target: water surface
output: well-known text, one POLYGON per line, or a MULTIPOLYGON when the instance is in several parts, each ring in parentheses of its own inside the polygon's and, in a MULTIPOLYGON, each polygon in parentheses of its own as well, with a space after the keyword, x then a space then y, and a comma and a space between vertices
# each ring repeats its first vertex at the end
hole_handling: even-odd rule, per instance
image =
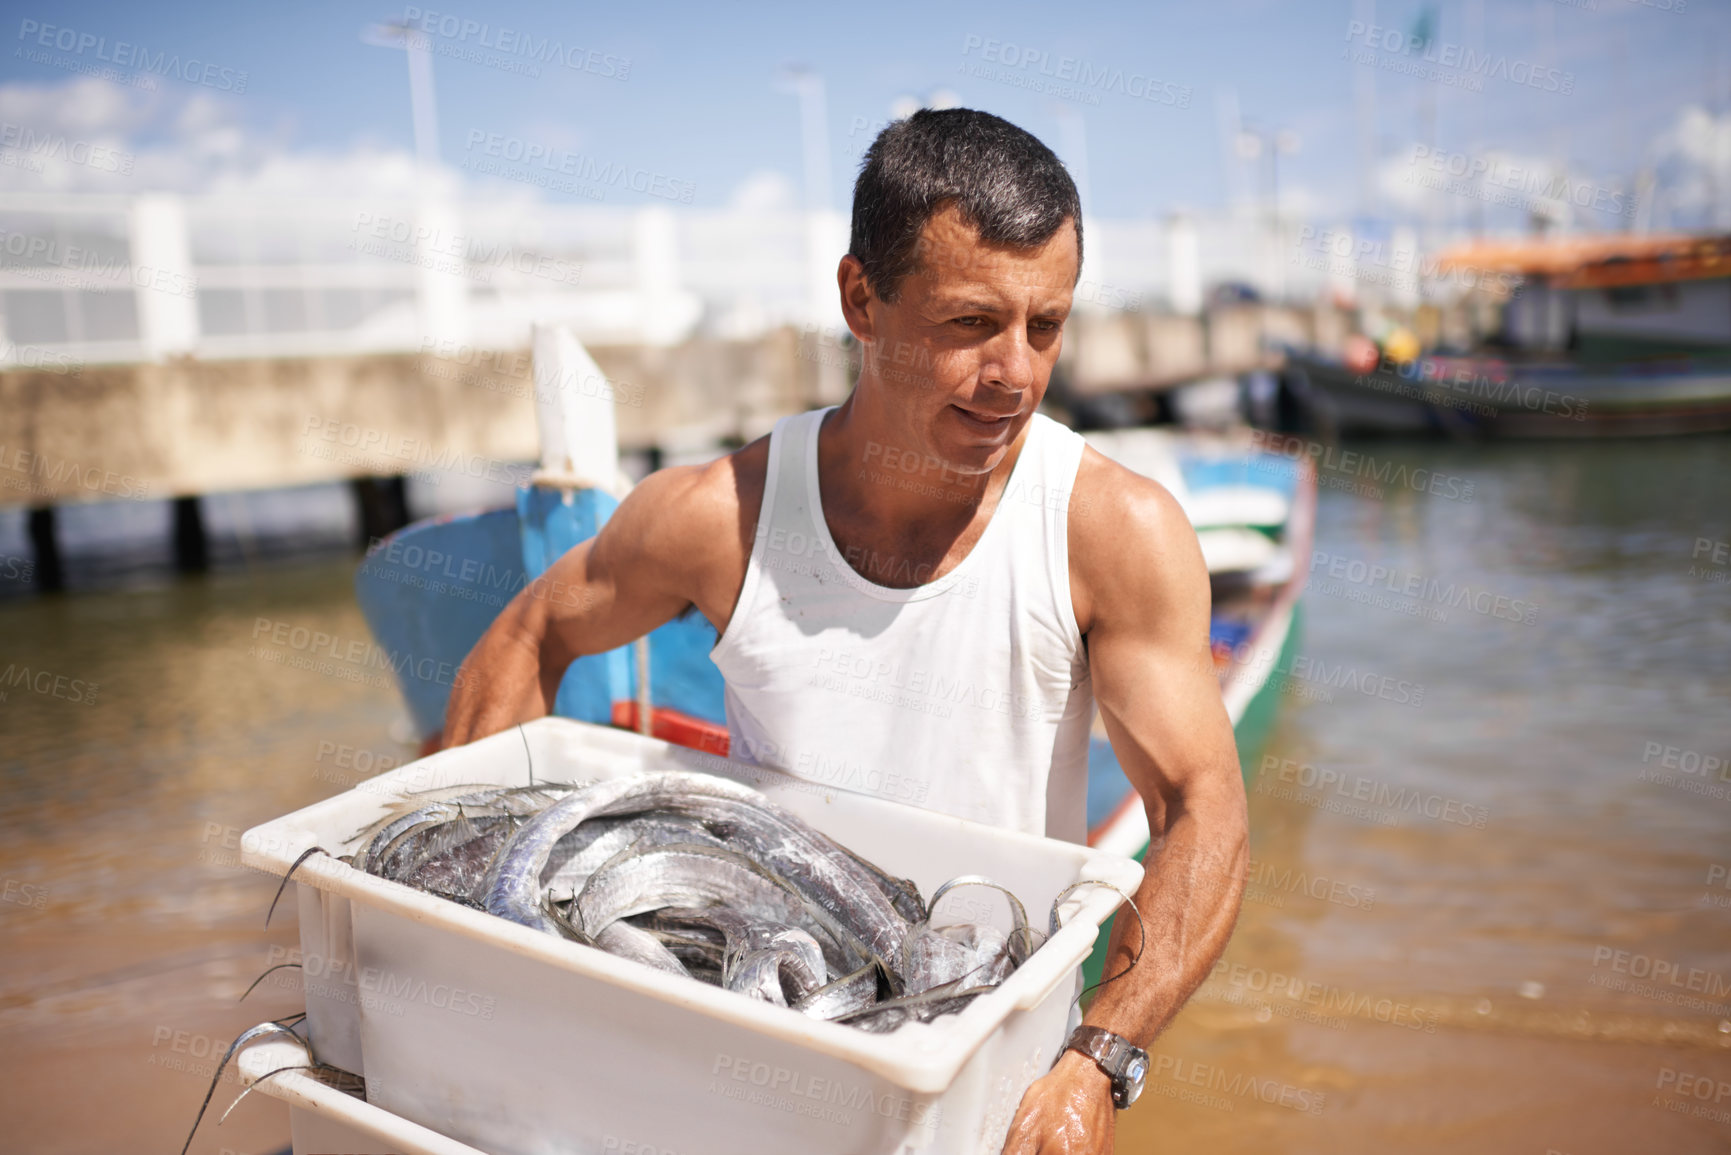
MULTIPOLYGON (((1367 452, 1473 483, 1470 502, 1384 485, 1381 495, 1323 486, 1301 650, 1306 676, 1289 680, 1251 802, 1254 885, 1223 967, 1157 1045, 1148 1095, 1122 1122, 1119 1151, 1717 1151, 1731 1148, 1731 1121, 1690 1115, 1681 1077, 1731 1078, 1731 771, 1700 773, 1706 758, 1731 759, 1731 561, 1713 562, 1715 543, 1731 542, 1731 440, 1705 438, 1570 446, 1374 443, 1367 452), (1659 962, 1682 984, 1636 978, 1659 962)), ((0 685, 0 928, 0 1106, 15 1150, 177 1149, 203 1092, 211 1058, 243 1027, 299 1008, 292 978, 234 1000, 294 939, 293 913, 262 929, 272 885, 237 865, 240 831, 337 791, 409 754, 401 704, 374 669, 296 669, 268 639, 277 623, 365 640, 351 585, 355 560, 330 552, 353 527, 332 522, 302 564, 269 542, 222 573, 197 580, 165 577, 163 555, 110 569, 126 581, 57 597, 0 601, 0 670, 31 670, 23 685, 0 685)), ((288 1141, 282 1106, 255 1095, 218 1131, 208 1120, 194 1151, 274 1152, 288 1141)), ((100 512, 83 512, 80 533, 101 537, 100 512)))

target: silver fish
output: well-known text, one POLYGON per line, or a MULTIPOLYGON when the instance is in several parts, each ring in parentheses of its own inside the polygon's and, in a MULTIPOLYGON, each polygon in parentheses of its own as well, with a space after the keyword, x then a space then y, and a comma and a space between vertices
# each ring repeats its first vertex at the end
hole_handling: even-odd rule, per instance
POLYGON ((594 945, 610 954, 644 963, 664 972, 689 977, 689 972, 674 954, 652 934, 622 920, 611 924, 595 937, 594 945))
POLYGON ((972 955, 972 964, 960 977, 968 980, 970 984, 996 985, 1005 980, 1018 964, 1015 958, 1014 944, 1022 939, 1015 936, 1008 936, 991 924, 961 924, 943 927, 938 933, 957 942, 972 955))
POLYGON ((724 905, 761 920, 796 925, 811 917, 806 903, 792 887, 743 855, 715 846, 673 843, 642 850, 629 847, 597 870, 574 901, 572 921, 591 939, 618 919, 668 907, 724 905))
POLYGON ((580 826, 557 845, 544 872, 543 884, 556 901, 567 901, 581 891, 588 877, 603 864, 621 851, 632 846, 644 848, 678 842, 725 845, 697 821, 677 816, 652 814, 635 817, 594 819, 580 826), (575 852, 560 862, 568 843, 575 852))
POLYGON ((658 970, 690 977, 689 973, 681 962, 657 936, 622 920, 616 921, 597 935, 589 935, 563 910, 550 900, 544 899, 543 911, 549 922, 563 936, 618 956, 641 962, 658 970))
POLYGON ((926 923, 913 928, 904 940, 898 963, 906 994, 915 995, 961 978, 978 966, 972 950, 926 923))
POLYGON ((968 984, 966 979, 935 987, 920 993, 881 1001, 863 1010, 839 1017, 836 1021, 844 1022, 872 1033, 889 1033, 910 1022, 929 1022, 943 1015, 959 1012, 975 998, 991 990, 993 986, 968 984))
POLYGON ((873 863, 850 850, 835 844, 845 854, 867 872, 904 920, 912 924, 923 922, 929 917, 929 911, 919 893, 918 887, 912 880, 893 877, 873 863))
POLYGON ((776 1005, 787 1006, 790 998, 797 1000, 820 989, 821 981, 798 949, 769 948, 747 952, 736 960, 724 980, 727 988, 776 1005))
POLYGON ((880 963, 894 988, 900 988, 892 966, 908 925, 870 874, 830 839, 748 787, 708 774, 669 772, 602 781, 576 791, 548 808, 513 835, 491 870, 483 903, 490 912, 537 929, 552 930, 539 904, 540 879, 554 844, 585 821, 603 815, 660 811, 693 817, 799 891, 846 955, 857 956, 848 970, 869 958, 880 963))
POLYGON ((820 943, 806 930, 785 924, 755 921, 740 911, 723 906, 711 906, 703 908, 666 908, 652 916, 654 925, 704 929, 719 934, 723 942, 724 970, 729 974, 742 956, 761 951, 785 951, 798 956, 795 972, 799 987, 799 998, 827 982, 827 966, 820 943))
POLYGON ((818 1018, 882 1033, 958 1011, 1009 976, 1042 941, 1014 893, 975 874, 949 880, 925 903, 913 882, 895 878, 748 787, 711 775, 670 771, 570 786, 450 788, 406 799, 350 842, 365 840, 348 860, 365 870, 673 974, 695 977, 818 1018), (1008 895, 1013 927, 1008 934, 987 923, 932 926, 931 913, 951 888, 984 885, 1008 895))
POLYGON ((432 791, 398 802, 409 809, 394 816, 388 815, 368 830, 375 832, 363 852, 359 852, 354 864, 360 869, 382 877, 399 878, 419 864, 420 837, 461 816, 506 815, 525 818, 543 809, 571 790, 568 786, 548 785, 529 787, 481 787, 466 785, 432 791))
POLYGON ((488 788, 483 784, 468 784, 460 786, 406 796, 395 800, 387 805, 387 813, 349 838, 345 844, 361 843, 358 849, 348 856, 351 864, 358 869, 366 870, 370 860, 370 852, 375 845, 382 847, 399 831, 422 820, 416 813, 435 802, 488 788), (399 829, 388 834, 384 833, 394 826, 399 829))
POLYGON ((369 874, 380 875, 389 851, 412 831, 429 829, 456 816, 458 810, 439 802, 421 806, 389 820, 357 854, 355 866, 369 874))
POLYGON ((492 861, 521 821, 506 815, 489 815, 473 819, 463 816, 445 824, 427 838, 428 852, 398 879, 411 887, 469 905, 478 905, 479 888, 492 861))
POLYGON ((896 989, 900 987, 892 967, 908 924, 871 873, 860 861, 796 816, 761 798, 756 800, 702 796, 682 800, 677 811, 694 816, 733 846, 795 887, 806 898, 843 951, 839 963, 850 971, 868 959, 878 962, 896 989))
POLYGON ((748 800, 756 791, 711 775, 671 772, 638 775, 601 781, 575 791, 542 811, 511 838, 489 872, 483 904, 489 912, 526 926, 550 932, 555 930, 540 904, 541 878, 552 850, 559 840, 589 819, 612 814, 660 809, 680 800, 703 795, 748 800))
POLYGON ((826 1020, 840 1019, 869 1007, 876 1002, 878 991, 878 967, 874 964, 868 964, 854 972, 831 982, 794 1003, 794 1009, 815 1018, 826 1020))
POLYGON ((658 939, 694 976, 717 985, 723 985, 723 974, 727 951, 725 941, 719 933, 702 926, 672 926, 656 921, 656 915, 652 914, 628 920, 658 939))
POLYGON ((987 878, 977 875, 962 875, 945 882, 934 892, 928 908, 935 910, 943 896, 952 889, 964 886, 982 886, 999 891, 1008 899, 1013 925, 1008 935, 1008 946, 1014 966, 1020 966, 1044 940, 1044 936, 1029 925, 1025 908, 1017 896, 1009 889, 987 878))
POLYGON ((913 928, 905 940, 901 961, 906 994, 911 995, 966 979, 969 985, 996 985, 1009 975, 1016 965, 1011 950, 1011 938, 990 924, 965 923, 936 928, 927 923, 913 928))

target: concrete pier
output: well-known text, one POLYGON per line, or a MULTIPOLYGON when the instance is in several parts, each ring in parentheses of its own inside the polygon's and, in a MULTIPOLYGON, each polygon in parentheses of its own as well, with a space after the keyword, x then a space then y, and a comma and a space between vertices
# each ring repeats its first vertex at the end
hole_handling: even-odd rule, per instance
MULTIPOLYGON (((454 345, 419 354, 222 361, 179 358, 160 363, 87 367, 78 375, 21 368, 0 373, 0 503, 38 507, 73 501, 183 498, 220 492, 446 471, 520 481, 538 450, 529 352, 482 352, 454 345)), ((561 382, 559 387, 613 397, 622 448, 645 449, 672 441, 708 443, 759 436, 781 415, 818 403, 821 365, 794 330, 783 330, 750 342, 695 340, 673 348, 597 347, 592 350, 604 379, 561 382)), ((193 509, 175 515, 192 557, 196 556, 193 509)))

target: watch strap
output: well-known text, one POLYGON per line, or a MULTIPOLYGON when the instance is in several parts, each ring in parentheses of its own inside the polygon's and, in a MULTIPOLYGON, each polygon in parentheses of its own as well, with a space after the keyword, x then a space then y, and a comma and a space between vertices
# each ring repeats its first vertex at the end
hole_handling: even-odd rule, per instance
POLYGON ((1128 1039, 1100 1027, 1081 1025, 1074 1029, 1064 1046, 1066 1050, 1073 1049, 1091 1058, 1110 1081, 1114 1104, 1121 1109, 1126 1106, 1127 1085, 1119 1062, 1108 1066, 1107 1058, 1110 1054, 1117 1058, 1140 1052, 1128 1039))
POLYGON ((1066 1049, 1074 1049, 1091 1058, 1104 1069, 1104 1064, 1112 1046, 1112 1042, 1121 1037, 1100 1027, 1082 1025, 1075 1028, 1066 1043, 1066 1049))

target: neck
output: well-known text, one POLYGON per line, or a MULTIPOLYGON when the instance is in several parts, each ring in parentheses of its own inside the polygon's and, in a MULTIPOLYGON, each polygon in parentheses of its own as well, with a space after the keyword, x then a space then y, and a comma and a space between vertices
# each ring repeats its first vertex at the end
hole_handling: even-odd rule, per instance
POLYGON ((1023 428, 993 469, 966 473, 923 448, 923 441, 879 401, 886 391, 867 388, 863 378, 860 385, 824 422, 819 435, 819 460, 824 504, 829 514, 844 512, 876 524, 941 524, 969 521, 991 493, 1000 492, 1019 455, 1027 430, 1023 428))

